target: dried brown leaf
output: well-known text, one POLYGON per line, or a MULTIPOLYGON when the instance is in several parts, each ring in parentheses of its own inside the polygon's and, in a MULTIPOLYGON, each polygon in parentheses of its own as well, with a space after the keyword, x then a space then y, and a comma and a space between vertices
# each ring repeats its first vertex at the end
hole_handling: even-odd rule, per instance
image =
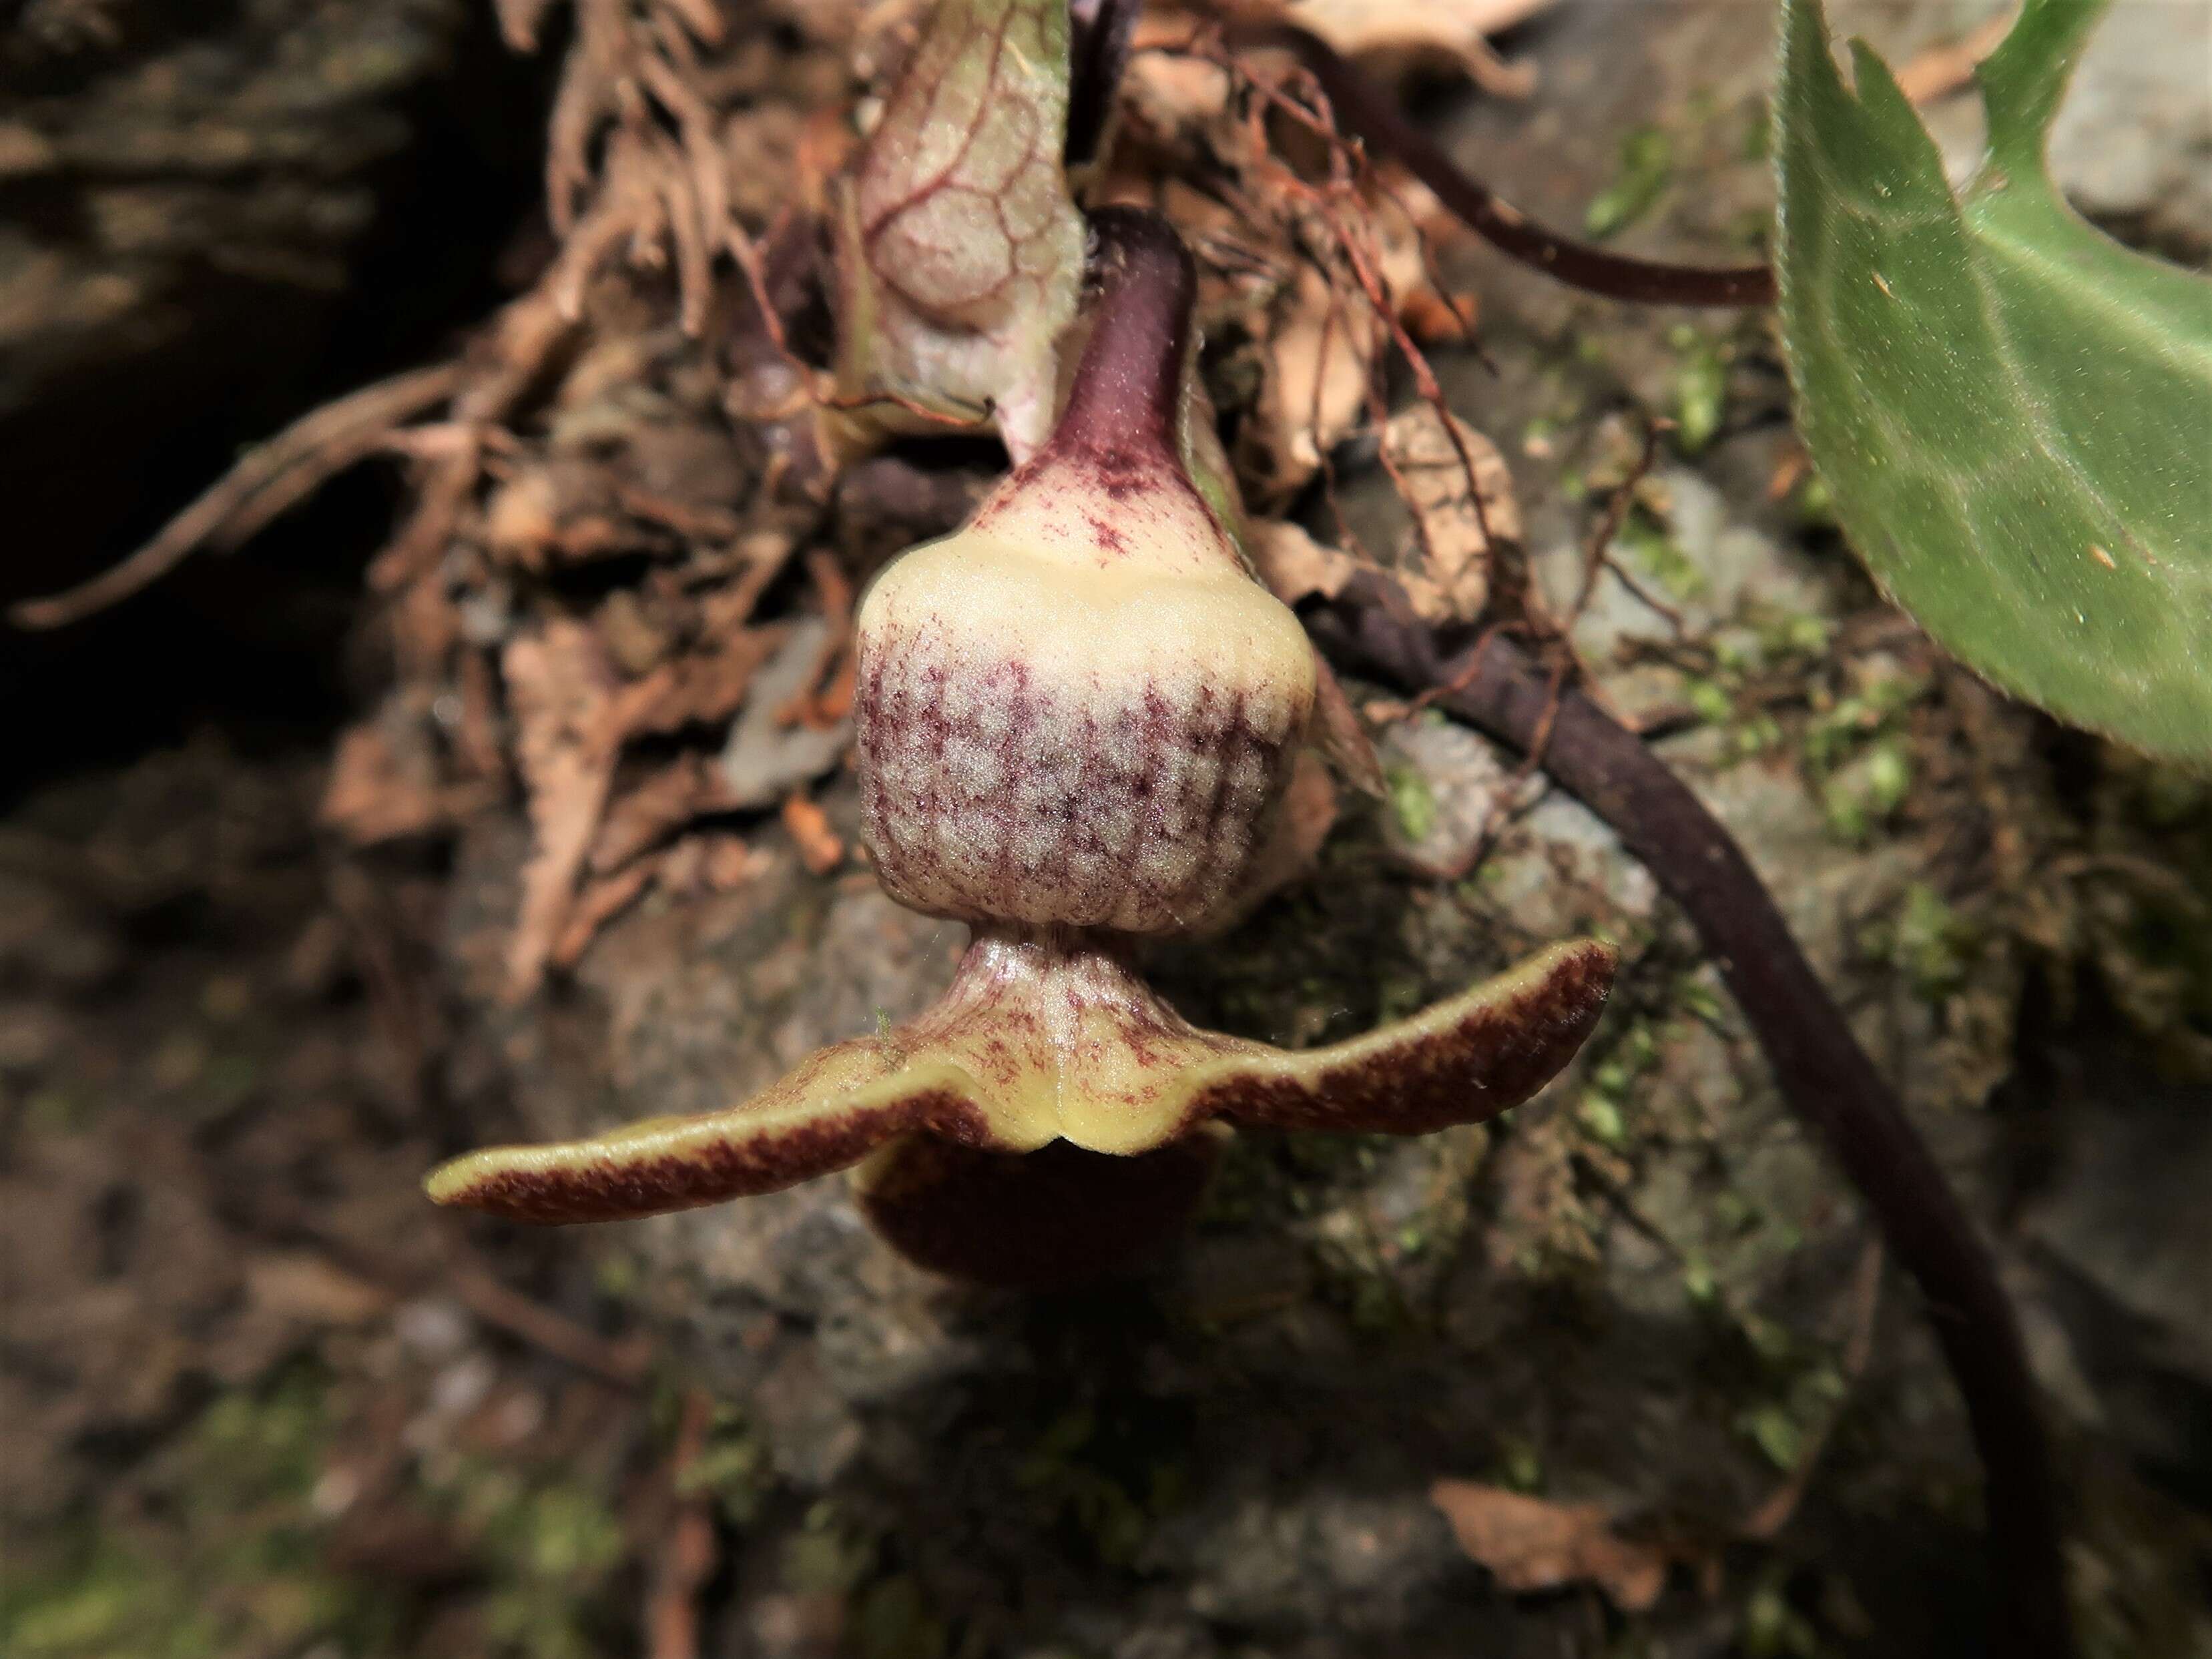
POLYGON ((1226 115, 1233 87, 1231 76, 1221 65, 1179 50, 1192 39, 1194 21, 1187 15, 1152 12, 1140 18, 1133 39, 1133 54, 1124 76, 1121 95, 1122 109, 1158 143, 1188 142, 1202 128, 1226 115))
POLYGON ((1972 83, 1977 66, 1994 52, 2009 33, 2016 19, 2017 9, 2008 4, 1954 41, 1929 47, 1899 69, 1894 76, 1899 90, 1915 105, 1931 103, 1972 83))
POLYGON ((657 872, 654 862, 639 861, 611 875, 599 877, 586 883, 572 903, 549 959, 551 966, 564 969, 574 966, 599 930, 641 894, 657 872))
POLYGON ((446 825, 447 805, 439 791, 434 757, 416 722, 380 720, 355 726, 341 735, 319 811, 319 820, 357 847, 422 834, 446 825))
POLYGON ((1487 600, 1493 543, 1516 542, 1521 536, 1521 522, 1506 464, 1491 441, 1455 416, 1447 417, 1424 401, 1392 416, 1383 432, 1382 454, 1418 523, 1398 561, 1397 574, 1415 610, 1425 620, 1437 623, 1474 619, 1487 600))
POLYGON ((656 772, 616 799, 605 816, 587 862, 591 872, 601 876, 620 870, 661 841, 699 817, 734 808, 722 769, 711 756, 688 754, 656 772))
POLYGON ((793 181, 799 177, 806 117, 791 105, 769 103, 732 112, 724 119, 720 140, 722 163, 733 211, 748 222, 764 223, 793 202, 793 181))
POLYGON ((727 891, 750 882, 775 864, 772 856, 751 846, 744 838, 733 833, 721 832, 692 836, 686 843, 700 848, 699 880, 709 891, 727 891))
POLYGON ((1474 294, 1461 291, 1447 296, 1425 285, 1410 292, 1400 309, 1401 319, 1418 344, 1427 345, 1457 343, 1471 337, 1479 312, 1479 301, 1474 294))
POLYGON ((1431 1486, 1431 1499, 1446 1517, 1462 1551, 1492 1572, 1502 1587, 1518 1593, 1552 1590, 1582 1583, 1594 1583, 1623 1612, 1644 1612, 1656 1605, 1665 1586, 1669 1553, 1655 1545, 1624 1539, 1613 1529, 1613 1516, 1603 1504, 1555 1503, 1498 1486, 1444 1479, 1431 1486))
MULTIPOLYGON (((1410 216, 1389 206, 1378 209, 1347 185, 1336 192, 1316 228, 1336 246, 1332 271, 1304 264, 1275 303, 1264 351, 1265 374, 1255 422, 1269 485, 1279 493, 1302 485, 1321 466, 1323 457, 1357 429, 1373 410, 1377 362, 1391 343, 1389 319, 1428 283, 1420 233, 1410 216)), ((1262 201, 1291 183, 1292 175, 1272 163, 1257 193, 1262 201)))
POLYGON ((1388 73, 1447 65, 1460 69, 1486 90, 1509 95, 1526 95, 1534 87, 1533 72, 1504 64, 1486 39, 1547 8, 1553 0, 1243 0, 1243 14, 1299 26, 1322 38, 1344 56, 1364 58, 1370 70, 1388 73))
POLYGON ((829 873, 842 862, 846 853, 843 842, 831 827, 823 809, 802 794, 787 797, 781 809, 782 821, 798 847, 801 859, 809 872, 817 876, 829 873))
POLYGON ((616 677, 595 635, 580 623, 557 617, 539 631, 511 640, 502 654, 502 673, 516 729, 516 756, 527 794, 534 848, 523 873, 520 908, 507 952, 507 996, 518 1002, 536 989, 567 924, 575 885, 605 805, 619 744, 614 721, 616 677))
POLYGON ((783 631, 774 629, 746 629, 714 639, 707 647, 661 665, 643 678, 623 689, 611 720, 617 743, 647 735, 667 735, 689 726, 718 726, 729 720, 744 702, 756 675, 783 641, 783 631))
POLYGON ((1275 492, 1294 489, 1317 471, 1323 457, 1352 434, 1366 413, 1375 362, 1386 337, 1383 325, 1364 302, 1340 293, 1316 269, 1302 268, 1268 337, 1264 355, 1266 374, 1256 411, 1256 429, 1269 485, 1275 492))
POLYGON ((311 1250, 268 1250, 249 1257, 244 1271, 248 1297, 260 1311, 307 1323, 357 1327, 390 1310, 397 1298, 389 1287, 362 1278, 311 1250))
POLYGON ((539 32, 544 18, 551 9, 552 0, 494 0, 493 9, 500 24, 502 39, 510 50, 522 53, 534 52, 538 46, 539 32))
POLYGON ((734 807, 752 808, 770 805, 833 768, 850 742, 850 719, 840 720, 829 727, 787 724, 780 715, 805 689, 817 683, 824 651, 837 643, 830 624, 823 618, 808 616, 788 626, 753 686, 718 763, 734 807))
POLYGON ((1268 587, 1285 604, 1294 605, 1310 596, 1333 599, 1339 596, 1359 568, 1357 560, 1342 550, 1319 544, 1301 526, 1291 521, 1273 520, 1255 523, 1249 543, 1255 567, 1268 587))

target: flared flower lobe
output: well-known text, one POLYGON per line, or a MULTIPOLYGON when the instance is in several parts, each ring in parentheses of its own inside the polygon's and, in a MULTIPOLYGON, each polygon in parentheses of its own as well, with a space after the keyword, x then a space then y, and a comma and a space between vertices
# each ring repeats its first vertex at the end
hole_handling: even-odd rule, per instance
MULTIPOLYGON (((1210 1123, 1411 1135, 1493 1117, 1531 1096, 1567 1061, 1595 1024, 1611 984, 1613 951, 1594 940, 1553 946, 1508 973, 1413 1018, 1346 1042, 1294 1052, 1190 1026, 1094 938, 1073 933, 982 933, 941 1002, 908 1026, 823 1049, 763 1093, 724 1111, 643 1122, 583 1140, 477 1152, 444 1166, 428 1183, 434 1199, 534 1222, 599 1221, 647 1216, 774 1190, 855 1164, 879 1149, 913 1136, 977 1152, 1018 1156, 1048 1147, 1138 1160, 1185 1140, 1210 1123)), ((910 1194, 924 1186, 908 1170, 899 1188, 906 1231, 918 1236, 933 1224, 915 1217, 910 1194)), ((945 1193, 991 1187, 988 1177, 967 1167, 945 1193)), ((1007 1249, 1022 1249, 1018 1229, 1007 1232, 1007 1249)))

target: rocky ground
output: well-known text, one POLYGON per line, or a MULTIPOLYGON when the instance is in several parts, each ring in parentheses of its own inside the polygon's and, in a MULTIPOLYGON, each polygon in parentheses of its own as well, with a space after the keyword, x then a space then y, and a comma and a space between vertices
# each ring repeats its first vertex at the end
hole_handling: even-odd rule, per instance
MULTIPOLYGON (((1031 1302, 951 1289, 900 1263, 862 1230, 839 1182, 586 1237, 444 1226, 417 1205, 415 1176, 461 1145, 724 1104, 811 1049, 919 1009, 950 974, 958 931, 900 911, 850 862, 820 872, 820 835, 744 818, 744 880, 660 890, 619 916, 532 1002, 504 996, 528 831, 520 811, 475 812, 451 849, 351 856, 313 828, 319 751, 243 752, 219 735, 25 795, 0 829, 0 1028, 9 1309, 0 1411, 11 1437, 9 1647, 25 1654, 370 1652, 1168 1659, 1270 1656, 1960 1654, 1977 1650, 1983 1600, 1972 1453, 1911 1290, 1885 1267, 1851 1194, 1798 1132, 1688 929, 1600 824, 1462 730, 1352 687, 1384 732, 1385 801, 1348 796, 1318 871, 1224 940, 1162 952, 1161 981, 1204 1024, 1291 1043, 1352 1034, 1571 931, 1602 929, 1627 951, 1607 1023, 1562 1083, 1500 1125, 1407 1143, 1251 1135, 1237 1142, 1189 1246, 1146 1279, 1103 1296, 1031 1302)), ((1583 655, 1741 839, 1997 1243, 2060 1436, 2086 1650, 2114 1656, 2211 1651, 2212 1242, 2197 1196, 2212 1171, 2212 973, 2196 915, 2212 886, 2212 793, 2006 705, 1956 670, 1869 591, 1796 465, 1775 348, 1757 319, 1635 313, 1578 300, 1462 247, 1450 276, 1480 299, 1482 350, 1439 361, 1454 406, 1505 452, 1538 575, 1565 608, 1602 495, 1633 460, 1638 410, 1677 421, 1576 633, 1583 655)), ((1542 74, 1534 98, 1441 112, 1462 159, 1555 221, 1612 200, 1626 246, 1703 258, 1746 241, 1763 206, 1764 8, 1561 5, 1506 43, 1542 74)), ((2197 13, 2122 0, 2060 131, 2058 173, 2109 224, 2200 261, 2212 235, 2197 179, 2212 113, 2185 74, 2197 13)), ((1838 9, 1900 63, 1978 21, 1968 8, 1864 4, 1838 9)), ((1342 508, 1364 542, 1390 547, 1405 521, 1353 441, 1342 508)), ((1971 98, 1930 106, 1946 144, 1971 154, 1971 98)), ((850 784, 817 792, 830 833, 854 839, 850 784)))

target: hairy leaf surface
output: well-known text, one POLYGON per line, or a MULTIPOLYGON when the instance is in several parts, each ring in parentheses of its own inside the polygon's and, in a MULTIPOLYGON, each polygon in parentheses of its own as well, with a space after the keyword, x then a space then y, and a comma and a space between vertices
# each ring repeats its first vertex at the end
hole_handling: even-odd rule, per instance
POLYGON ((1778 111, 1778 264, 1783 325, 1798 393, 1800 428, 1851 540, 1883 586, 1946 647, 1993 681, 2070 720, 2166 755, 2212 758, 2212 283, 2117 245, 2076 216, 2054 187, 2045 167, 2045 135, 2103 0, 2027 0, 2013 33, 1979 71, 1990 132, 1987 161, 1963 199, 1949 190, 1936 149, 1881 58, 1853 42, 1854 90, 1846 90, 1832 58, 1819 0, 1786 0, 1778 111))

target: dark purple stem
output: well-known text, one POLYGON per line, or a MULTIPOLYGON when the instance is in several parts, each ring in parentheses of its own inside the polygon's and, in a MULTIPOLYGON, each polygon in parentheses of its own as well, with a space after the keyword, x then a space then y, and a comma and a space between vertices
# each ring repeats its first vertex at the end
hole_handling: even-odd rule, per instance
POLYGON ((1644 303, 1698 306, 1760 306, 1772 304, 1778 296, 1772 271, 1765 265, 1726 268, 1691 267, 1616 255, 1559 234, 1531 220, 1462 170, 1429 137, 1414 125, 1352 65, 1313 33, 1289 26, 1273 26, 1234 35, 1240 41, 1284 47, 1295 53, 1327 95, 1339 126, 1406 167, 1462 221, 1502 252, 1568 284, 1606 297, 1644 303))
POLYGON ((1568 690, 1553 702, 1552 678, 1512 641, 1497 635, 1463 656, 1440 661, 1432 637, 1374 577, 1361 577, 1336 608, 1315 617, 1316 636, 1341 661, 1403 688, 1433 692, 1439 705, 1525 753, 1551 719, 1540 757, 1544 770, 1608 824, 1684 910, 1753 1029, 1789 1105, 1820 1135, 1869 1206, 1892 1252, 1914 1278, 1967 1411, 1984 1471, 1994 1628, 1990 1652, 2015 1659, 2065 1659, 2073 1651, 2063 1586, 2058 1498, 2021 1333, 1987 1249, 1943 1175, 1798 946, 1759 876, 1728 831, 1664 763, 1583 694, 1568 690))
POLYGON ((1174 454, 1183 370, 1192 338, 1192 310, 1196 291, 1195 264, 1177 234, 1163 217, 1148 210, 1115 205, 1097 210, 1090 216, 1095 244, 1091 268, 1099 287, 1091 307, 1096 321, 1073 377, 1070 398, 1048 447, 1057 449, 1079 448, 1104 453, 1174 454))
POLYGON ((1071 6, 1070 88, 1064 158, 1070 166, 1085 165, 1096 156, 1130 52, 1132 34, 1141 8, 1141 0, 1073 0, 1071 6))

